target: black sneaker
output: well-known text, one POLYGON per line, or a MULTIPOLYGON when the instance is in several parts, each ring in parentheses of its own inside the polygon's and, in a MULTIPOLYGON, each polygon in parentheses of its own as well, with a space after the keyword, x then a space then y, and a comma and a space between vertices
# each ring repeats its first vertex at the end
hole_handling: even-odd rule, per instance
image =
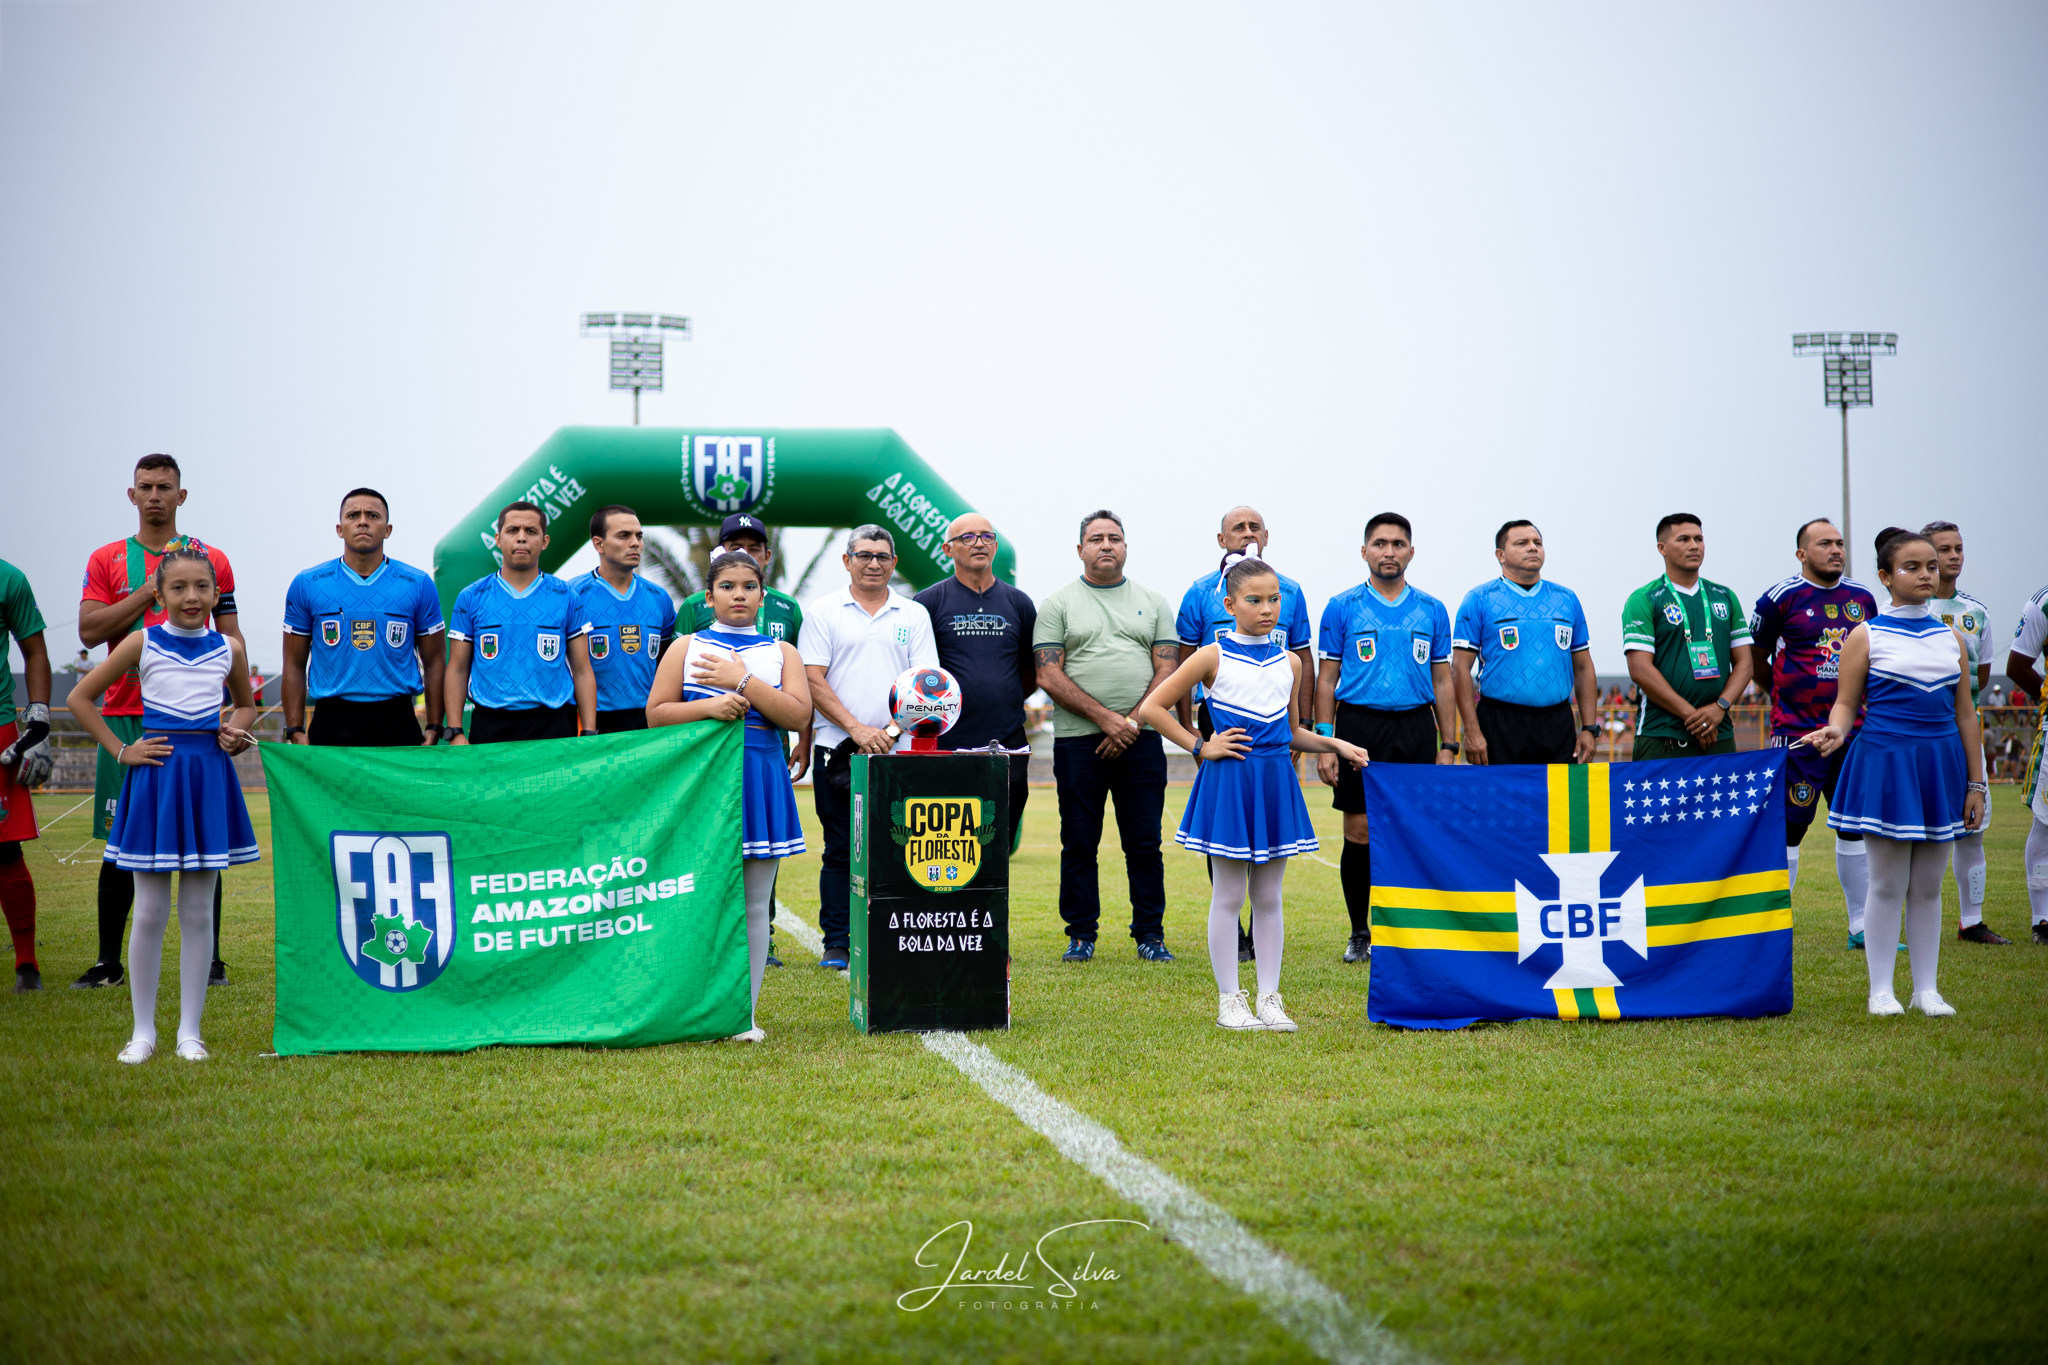
POLYGON ((1368 962, 1371 957, 1371 938, 1369 933, 1353 933, 1342 956, 1342 962, 1352 964, 1368 962))
POLYGON ((765 966, 779 968, 785 965, 776 955, 771 948, 765 959, 765 966))
POLYGON ((228 983, 227 970, 224 962, 215 959, 210 968, 208 984, 209 988, 224 986, 228 983))
POLYGON ((2032 941, 2038 945, 2048 945, 2048 921, 2040 921, 2034 923, 2032 927, 2032 941))
POLYGON ((1167 949, 1162 939, 1146 939, 1137 944, 1137 954, 1143 960, 1155 962, 1171 962, 1176 960, 1174 955, 1167 949))
POLYGON ((1957 936, 1959 940, 1990 945, 2008 945, 2012 941, 1997 933, 1981 922, 1974 925, 1960 929, 1957 936))
POLYGON ((96 962, 72 984, 72 989, 89 989, 122 985, 124 978, 123 970, 119 963, 96 962))
POLYGON ((1092 961, 1095 950, 1094 942, 1071 937, 1067 950, 1062 954, 1061 961, 1068 963, 1086 963, 1092 961))
POLYGON ((39 969, 34 963, 17 966, 15 989, 17 993, 42 990, 43 986, 39 969))

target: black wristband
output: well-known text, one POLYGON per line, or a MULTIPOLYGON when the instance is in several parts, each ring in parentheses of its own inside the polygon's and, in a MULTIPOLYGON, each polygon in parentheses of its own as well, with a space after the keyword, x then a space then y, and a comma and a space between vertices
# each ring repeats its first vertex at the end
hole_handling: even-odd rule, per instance
POLYGON ((459 726, 446 726, 440 728, 441 739, 451 741, 455 738, 463 736, 465 731, 459 726))
POLYGON ((307 733, 306 727, 299 725, 293 725, 285 728, 282 734, 283 739, 289 740, 294 735, 307 733))
POLYGON ((1461 745, 1456 742, 1446 741, 1440 744, 1440 750, 1451 752, 1454 756, 1461 754, 1461 745))
POLYGON ((1595 735, 1596 737, 1603 733, 1602 727, 1596 723, 1590 723, 1580 726, 1581 730, 1595 735))

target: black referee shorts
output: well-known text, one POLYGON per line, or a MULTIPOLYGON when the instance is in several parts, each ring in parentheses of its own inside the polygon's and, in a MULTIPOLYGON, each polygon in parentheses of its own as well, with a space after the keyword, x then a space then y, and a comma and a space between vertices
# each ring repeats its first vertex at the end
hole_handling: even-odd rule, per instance
MULTIPOLYGON (((1336 737, 1363 748, 1373 763, 1434 764, 1439 740, 1432 704, 1394 711, 1339 702, 1333 726, 1336 737)), ((1367 808, 1359 769, 1339 758, 1339 778, 1333 790, 1332 807, 1340 812, 1365 814, 1367 808)))
POLYGON ((597 715, 597 729, 600 734, 623 733, 648 729, 645 707, 639 708, 612 710, 598 710, 597 715))
POLYGON ((1572 762, 1578 732, 1569 701, 1545 707, 1531 707, 1481 697, 1477 704, 1477 717, 1487 748, 1487 765, 1550 764, 1572 762))
POLYGON ((415 747, 421 745, 424 737, 409 696, 395 696, 373 701, 357 701, 340 698, 329 698, 315 703, 307 734, 308 743, 317 746, 388 747, 415 747))
POLYGON ((478 705, 473 707, 467 734, 471 744, 478 744, 576 737, 577 713, 574 703, 557 708, 540 707, 516 709, 502 709, 478 705))

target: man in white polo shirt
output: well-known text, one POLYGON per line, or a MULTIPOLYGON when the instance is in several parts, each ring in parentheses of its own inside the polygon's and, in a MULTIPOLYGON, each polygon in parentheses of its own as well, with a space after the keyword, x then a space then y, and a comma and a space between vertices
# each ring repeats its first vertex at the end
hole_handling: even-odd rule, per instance
POLYGON ((889 715, 889 692, 894 679, 911 667, 937 667, 939 662, 929 615, 923 605, 888 589, 896 561, 891 532, 872 523, 852 529, 842 560, 850 575, 847 589, 806 605, 798 645, 817 714, 814 748, 822 757, 813 779, 814 804, 825 838, 819 886, 823 968, 847 970, 849 945, 851 768, 854 753, 885 754, 908 743, 889 715))

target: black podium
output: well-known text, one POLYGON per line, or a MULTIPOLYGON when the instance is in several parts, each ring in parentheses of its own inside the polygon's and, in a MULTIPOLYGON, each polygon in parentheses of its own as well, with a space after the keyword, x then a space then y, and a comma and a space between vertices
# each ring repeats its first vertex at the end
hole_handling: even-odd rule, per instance
POLYGON ((856 757, 851 772, 850 1021, 862 1032, 1001 1029, 1009 1024, 1008 866, 1010 845, 1009 757, 999 754, 903 753, 856 757))

